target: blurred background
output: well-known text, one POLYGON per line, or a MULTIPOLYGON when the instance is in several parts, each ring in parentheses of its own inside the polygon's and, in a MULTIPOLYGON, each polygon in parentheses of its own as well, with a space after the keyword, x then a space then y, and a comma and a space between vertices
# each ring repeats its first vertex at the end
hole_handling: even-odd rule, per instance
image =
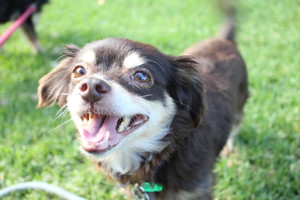
MULTIPOLYGON (((44 181, 56 185, 88 199, 109 199, 118 200, 125 199, 124 195, 114 183, 108 180, 96 169, 95 165, 79 154, 76 133, 68 113, 60 111, 56 105, 50 108, 36 109, 37 100, 36 91, 39 79, 53 68, 57 63, 63 50, 62 45, 72 43, 81 47, 88 42, 109 37, 124 37, 153 45, 166 54, 178 55, 187 47, 197 41, 216 35, 222 26, 223 17, 216 2, 207 0, 142 0, 89 0, 85 1, 75 0, 50 0, 50 3, 45 5, 36 28, 43 53, 34 54, 22 31, 18 29, 0 50, 0 188, 27 181, 44 181)), ((237 42, 248 68, 251 96, 246 107, 243 125, 235 145, 235 152, 227 158, 220 159, 216 166, 216 174, 215 199, 300 199, 300 77, 300 1, 292 0, 281 1, 277 0, 240 0, 237 4, 237 17, 238 23, 237 42)), ((54 196, 38 191, 27 191, 9 195, 2 199, 60 199, 54 196)), ((4 32, 13 22, 0 25, 0 33, 4 32)))

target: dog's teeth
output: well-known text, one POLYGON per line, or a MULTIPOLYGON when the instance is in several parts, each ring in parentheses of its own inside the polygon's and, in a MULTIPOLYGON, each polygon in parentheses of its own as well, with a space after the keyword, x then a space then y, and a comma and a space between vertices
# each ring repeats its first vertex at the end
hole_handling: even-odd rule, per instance
POLYGON ((122 123, 124 127, 127 127, 128 126, 130 122, 130 118, 129 117, 125 117, 124 116, 123 121, 122 123))
POLYGON ((130 118, 128 117, 124 117, 122 123, 122 124, 124 128, 128 126, 130 123, 130 118))
POLYGON ((108 141, 110 134, 110 133, 111 132, 107 131, 104 137, 103 141, 106 142, 108 141))
POLYGON ((119 133, 125 130, 125 126, 124 128, 123 123, 121 123, 118 129, 118 131, 119 133))
POLYGON ((83 126, 86 127, 88 123, 87 124, 87 120, 84 119, 82 122, 83 126))
POLYGON ((122 120, 121 124, 119 126, 118 131, 119 133, 124 131, 128 126, 130 123, 130 117, 123 117, 122 120))
POLYGON ((85 114, 82 118, 82 124, 83 126, 87 126, 88 125, 88 121, 86 116, 85 114))
POLYGON ((95 116, 95 114, 93 113, 89 113, 88 115, 87 113, 88 119, 89 120, 93 120, 95 116))

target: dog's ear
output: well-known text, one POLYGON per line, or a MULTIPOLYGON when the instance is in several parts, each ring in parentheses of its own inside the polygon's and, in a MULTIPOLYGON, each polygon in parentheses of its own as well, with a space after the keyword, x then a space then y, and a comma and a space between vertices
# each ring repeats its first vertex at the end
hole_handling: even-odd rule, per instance
POLYGON ((184 111, 188 112, 192 122, 191 127, 196 128, 200 124, 202 117, 206 108, 206 101, 204 91, 203 84, 195 67, 199 64, 194 60, 188 57, 182 56, 173 59, 173 64, 175 67, 175 77, 170 86, 169 90, 171 95, 175 100, 178 107, 184 111))
POLYGON ((71 69, 72 65, 71 64, 74 57, 75 57, 79 50, 79 48, 73 45, 66 45, 64 55, 68 56, 60 62, 53 70, 44 76, 39 80, 38 95, 38 99, 39 99, 38 103, 37 108, 39 108, 51 105, 56 102, 57 102, 59 106, 65 105, 68 94, 68 89, 71 77, 71 69))

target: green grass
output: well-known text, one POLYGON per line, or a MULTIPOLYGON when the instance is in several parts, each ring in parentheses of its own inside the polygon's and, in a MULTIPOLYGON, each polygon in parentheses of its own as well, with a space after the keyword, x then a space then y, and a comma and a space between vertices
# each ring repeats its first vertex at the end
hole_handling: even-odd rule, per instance
MULTIPOLYGON (((37 83, 40 77, 47 73, 62 51, 62 44, 73 43, 81 46, 88 42, 107 37, 123 37, 152 44, 167 54, 178 55, 184 48, 197 41, 216 34, 221 24, 220 14, 216 6, 209 1, 181 0, 123 0, 105 1, 105 5, 98 5, 96 0, 92 1, 68 0, 64 1, 54 0, 50 4, 45 6, 37 30, 46 53, 34 56, 20 29, 13 35, 0 51, 0 188, 21 182, 37 180, 49 182, 89 199, 126 199, 113 182, 107 180, 95 167, 78 152, 78 144, 72 122, 59 126, 70 118, 68 114, 53 121, 59 108, 56 106, 44 109, 34 109, 37 102, 36 93, 37 83)), ((275 1, 244 0, 239 3, 238 16, 239 24, 238 39, 239 47, 248 67, 251 96, 245 110, 245 117, 241 132, 237 139, 235 153, 226 159, 220 159, 216 167, 217 181, 215 188, 215 199, 270 199, 300 199, 300 70, 299 66, 300 62, 300 2, 295 0, 275 1)), ((7 196, 3 199, 59 199, 42 192, 28 191, 7 196)), ((0 32, 5 31, 9 24, 0 27, 0 32)))

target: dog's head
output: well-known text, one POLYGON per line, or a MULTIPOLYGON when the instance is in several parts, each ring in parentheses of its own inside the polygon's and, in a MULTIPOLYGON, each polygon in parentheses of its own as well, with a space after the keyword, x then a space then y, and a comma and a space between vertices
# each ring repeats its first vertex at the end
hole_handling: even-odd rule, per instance
POLYGON ((194 128, 198 126, 204 110, 204 100, 202 83, 195 68, 196 62, 186 57, 173 57, 162 54, 152 46, 124 39, 106 39, 99 41, 93 42, 80 49, 75 46, 67 46, 66 58, 60 62, 58 66, 40 80, 38 89, 39 101, 38 107, 48 106, 56 102, 60 105, 66 105, 80 133, 81 151, 88 156, 105 165, 114 165, 115 171, 122 173, 127 173, 137 169, 142 156, 146 154, 159 153, 168 145, 168 141, 163 138, 172 132, 170 125, 175 115, 180 111, 188 114, 190 127, 194 128))

